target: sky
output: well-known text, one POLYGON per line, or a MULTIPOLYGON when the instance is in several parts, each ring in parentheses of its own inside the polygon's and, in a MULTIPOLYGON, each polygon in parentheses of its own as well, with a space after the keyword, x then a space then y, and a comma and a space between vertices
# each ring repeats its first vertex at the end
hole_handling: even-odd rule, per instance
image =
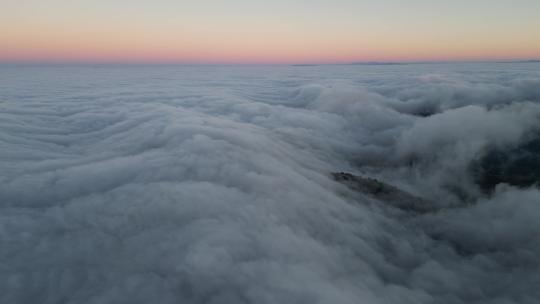
POLYGON ((271 1, 253 0, 156 0, 152 1, 128 0, 109 1, 105 0, 81 1, 53 0, 0 0, 0 62, 96 62, 119 63, 334 63, 366 61, 508 60, 540 58, 540 1, 534 0, 408 0, 298 0, 294 1, 278 0, 271 1))

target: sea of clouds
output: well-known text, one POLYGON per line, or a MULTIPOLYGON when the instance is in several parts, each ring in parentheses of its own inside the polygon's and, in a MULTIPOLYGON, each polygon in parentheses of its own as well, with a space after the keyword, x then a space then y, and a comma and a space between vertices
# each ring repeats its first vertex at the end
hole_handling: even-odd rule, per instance
POLYGON ((500 184, 492 193, 483 192, 475 183, 469 168, 490 147, 511 147, 540 131, 540 63, 477 64, 427 64, 376 66, 146 66, 0 67, 0 303, 212 303, 414 303, 540 303, 540 191, 536 187, 522 188, 500 184), (331 173, 342 171, 377 178, 430 201, 440 211, 419 215, 395 209, 374 198, 355 192, 332 180, 331 173))

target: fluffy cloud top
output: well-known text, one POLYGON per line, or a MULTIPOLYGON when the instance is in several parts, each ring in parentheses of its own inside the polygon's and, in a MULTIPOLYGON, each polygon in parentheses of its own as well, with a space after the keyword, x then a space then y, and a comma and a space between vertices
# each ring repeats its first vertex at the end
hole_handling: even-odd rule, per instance
POLYGON ((502 184, 492 193, 482 193, 471 177, 469 165, 491 147, 512 146, 537 133, 540 120, 540 74, 537 64, 478 64, 470 65, 338 66, 316 67, 93 67, 4 68, 0 72, 0 303, 537 303, 540 299, 540 191, 535 187, 522 189, 502 184), (354 193, 332 180, 330 172, 345 171, 377 177, 427 199, 441 209, 438 213, 413 216, 358 193, 354 193))

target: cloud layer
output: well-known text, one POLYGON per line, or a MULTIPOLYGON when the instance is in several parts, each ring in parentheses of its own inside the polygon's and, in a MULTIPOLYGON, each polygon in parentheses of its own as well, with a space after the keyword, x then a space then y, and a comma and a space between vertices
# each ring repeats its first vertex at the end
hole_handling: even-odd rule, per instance
POLYGON ((540 298, 540 205, 540 191, 535 187, 520 189, 503 184, 487 195, 474 183, 469 166, 491 147, 512 147, 537 133, 540 125, 540 73, 536 64, 283 67, 96 67, 4 68, 0 75, 0 303, 537 303, 540 298), (414 217, 359 193, 354 193, 332 180, 330 172, 344 171, 376 177, 431 201, 441 212, 414 217))

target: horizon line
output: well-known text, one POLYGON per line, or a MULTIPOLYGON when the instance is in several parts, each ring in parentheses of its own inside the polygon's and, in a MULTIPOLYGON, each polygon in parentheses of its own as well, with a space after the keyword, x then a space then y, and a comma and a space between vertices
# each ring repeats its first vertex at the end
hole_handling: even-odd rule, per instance
POLYGON ((488 63, 540 63, 540 58, 528 58, 524 59, 468 59, 430 60, 409 60, 400 61, 387 60, 375 61, 371 60, 367 61, 335 62, 308 62, 288 63, 248 62, 198 62, 194 63, 184 62, 146 62, 142 61, 138 62, 118 62, 96 61, 97 62, 88 61, 0 61, 0 66, 300 66, 331 66, 354 65, 403 65, 426 64, 445 64, 488 63))

